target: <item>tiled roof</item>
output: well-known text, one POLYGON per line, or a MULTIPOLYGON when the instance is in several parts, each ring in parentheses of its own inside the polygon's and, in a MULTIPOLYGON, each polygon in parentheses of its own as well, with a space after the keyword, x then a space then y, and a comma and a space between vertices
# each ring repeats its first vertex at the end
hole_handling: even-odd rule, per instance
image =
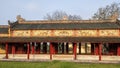
POLYGON ((21 30, 34 29, 119 29, 120 27, 119 23, 112 23, 106 22, 104 23, 38 23, 34 24, 24 23, 22 24, 18 23, 13 26, 11 26, 11 30, 12 29, 15 30, 13 29, 17 30, 21 30))
POLYGON ((8 33, 8 26, 6 25, 0 25, 0 35, 1 33, 4 34, 8 33))

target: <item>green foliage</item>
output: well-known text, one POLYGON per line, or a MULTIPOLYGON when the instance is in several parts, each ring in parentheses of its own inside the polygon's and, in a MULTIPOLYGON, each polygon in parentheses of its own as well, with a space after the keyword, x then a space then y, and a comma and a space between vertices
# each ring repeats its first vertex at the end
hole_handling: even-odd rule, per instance
POLYGON ((67 62, 57 61, 54 61, 50 62, 0 62, 0 68, 119 68, 120 66, 120 64, 95 64, 81 63, 67 62))

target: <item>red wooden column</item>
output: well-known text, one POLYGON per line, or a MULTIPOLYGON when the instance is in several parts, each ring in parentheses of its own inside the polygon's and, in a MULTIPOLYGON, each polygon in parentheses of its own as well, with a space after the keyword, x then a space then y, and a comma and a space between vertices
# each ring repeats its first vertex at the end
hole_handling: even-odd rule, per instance
POLYGON ((12 45, 12 52, 14 58, 15 50, 15 45, 12 45))
POLYGON ((102 44, 100 42, 99 47, 99 61, 101 61, 102 49, 102 44))
POLYGON ((53 46, 51 42, 50 44, 50 60, 52 60, 53 48, 53 46))
POLYGON ((117 47, 117 56, 120 56, 120 44, 118 44, 117 47))
POLYGON ((8 43, 5 43, 6 53, 6 59, 8 59, 8 43))
POLYGON ((33 55, 35 51, 34 50, 34 45, 32 45, 32 53, 33 55))
POLYGON ((55 54, 55 45, 52 45, 52 54, 55 54))
POLYGON ((77 56, 77 45, 78 44, 74 43, 73 48, 74 60, 76 60, 77 56))
POLYGON ((28 61, 30 57, 30 45, 31 44, 27 43, 27 57, 28 61))

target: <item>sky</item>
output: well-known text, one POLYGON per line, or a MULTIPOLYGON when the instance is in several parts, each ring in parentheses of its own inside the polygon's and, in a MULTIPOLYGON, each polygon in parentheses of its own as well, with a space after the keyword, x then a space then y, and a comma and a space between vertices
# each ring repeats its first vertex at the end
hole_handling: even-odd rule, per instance
POLYGON ((0 25, 6 25, 8 24, 8 20, 13 21, 11 22, 16 21, 16 17, 17 15, 21 15, 21 17, 27 20, 43 20, 45 15, 48 13, 50 13, 50 14, 56 11, 63 11, 69 14, 72 14, 79 15, 83 18, 81 19, 87 19, 91 18, 91 15, 92 17, 94 13, 97 12, 98 8, 102 7, 106 7, 104 6, 109 5, 113 3, 113 2, 120 3, 120 0, 0 0, 0 25))

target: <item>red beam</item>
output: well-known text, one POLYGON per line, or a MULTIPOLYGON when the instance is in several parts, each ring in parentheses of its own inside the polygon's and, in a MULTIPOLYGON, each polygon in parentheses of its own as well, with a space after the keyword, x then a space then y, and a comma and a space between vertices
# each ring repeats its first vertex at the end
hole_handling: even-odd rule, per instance
POLYGON ((76 60, 77 54, 76 50, 77 52, 77 44, 75 42, 74 44, 73 47, 74 45, 73 50, 74 56, 74 60, 76 60))
POLYGON ((102 44, 100 42, 99 47, 99 61, 101 61, 102 49, 102 44))
POLYGON ((53 48, 53 46, 51 42, 50 44, 50 60, 52 60, 53 48))
POLYGON ((27 57, 28 61, 30 57, 30 45, 31 44, 27 43, 27 57))
POLYGON ((15 47, 16 46, 12 45, 12 53, 14 57, 15 51, 15 47))
POLYGON ((8 43, 5 44, 6 50, 6 59, 8 59, 8 43))

